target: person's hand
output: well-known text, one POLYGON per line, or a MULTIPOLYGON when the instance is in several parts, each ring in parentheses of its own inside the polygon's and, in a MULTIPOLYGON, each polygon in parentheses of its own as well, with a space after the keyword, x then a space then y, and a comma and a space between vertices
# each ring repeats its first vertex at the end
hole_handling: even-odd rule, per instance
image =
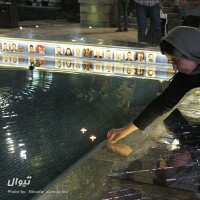
POLYGON ((114 129, 114 128, 109 131, 108 130, 107 137, 108 141, 112 143, 114 143, 130 134, 132 132, 138 129, 133 123, 131 123, 127 126, 122 128, 116 129, 114 129))
POLYGON ((133 151, 133 150, 130 146, 123 144, 119 144, 115 143, 115 144, 108 142, 107 143, 107 148, 113 152, 119 154, 123 156, 127 156, 131 154, 133 151))
POLYGON ((108 142, 114 143, 121 139, 122 138, 126 136, 125 133, 125 132, 124 128, 116 129, 112 128, 109 132, 108 130, 107 136, 108 142))

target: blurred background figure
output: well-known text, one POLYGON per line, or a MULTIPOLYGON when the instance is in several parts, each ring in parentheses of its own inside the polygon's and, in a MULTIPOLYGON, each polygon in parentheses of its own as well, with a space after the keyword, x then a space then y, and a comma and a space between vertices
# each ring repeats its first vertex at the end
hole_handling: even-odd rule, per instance
POLYGON ((128 23, 127 12, 128 0, 117 0, 117 25, 118 29, 114 31, 117 32, 128 31, 128 23), (123 27, 122 24, 122 16, 123 18, 123 27))
POLYGON ((187 13, 187 0, 179 0, 178 4, 180 16, 181 19, 184 19, 186 17, 187 13))
POLYGON ((138 29, 138 42, 146 42, 146 25, 147 17, 151 18, 150 19, 151 24, 152 28, 152 31, 154 38, 152 42, 156 44, 159 44, 161 39, 161 29, 160 10, 160 0, 145 0, 147 1, 141 0, 135 0, 135 9, 137 21, 138 29))
POLYGON ((186 14, 184 18, 183 25, 185 26, 200 27, 200 0, 185 0, 187 1, 186 6, 186 14))

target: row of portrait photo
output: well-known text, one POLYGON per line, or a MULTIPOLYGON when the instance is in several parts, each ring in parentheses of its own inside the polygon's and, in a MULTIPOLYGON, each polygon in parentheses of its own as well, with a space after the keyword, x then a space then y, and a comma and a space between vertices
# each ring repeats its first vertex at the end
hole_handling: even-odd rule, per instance
POLYGON ((101 48, 89 48, 91 47, 82 48, 78 47, 74 48, 67 47, 66 49, 63 47, 58 46, 57 48, 56 46, 56 55, 63 55, 67 56, 84 57, 89 58, 104 59, 109 60, 124 61, 122 60, 127 61, 150 62, 156 62, 156 53, 152 53, 138 52, 127 50, 122 51, 122 50, 111 49, 101 48))
POLYGON ((116 62, 106 61, 95 61, 80 59, 69 58, 65 59, 58 58, 54 58, 46 60, 47 59, 43 56, 29 56, 27 57, 23 55, 7 54, 1 54, 0 57, 0 62, 3 64, 9 64, 13 65, 18 64, 18 66, 27 66, 33 65, 37 67, 49 68, 59 70, 65 70, 94 73, 103 73, 117 75, 125 75, 136 76, 134 75, 140 76, 155 77, 159 76, 167 78, 167 77, 170 78, 174 73, 171 68, 166 66, 162 66, 163 70, 157 69, 158 65, 146 64, 137 64, 116 62))
POLYGON ((145 52, 141 51, 127 50, 111 49, 94 47, 93 48, 89 47, 73 47, 75 48, 57 46, 55 49, 55 54, 57 55, 61 55, 79 57, 91 58, 100 59, 110 60, 121 61, 127 61, 146 62, 155 63, 161 61, 163 62, 163 58, 161 54, 157 58, 157 53, 153 52, 145 52), (160 57, 161 57, 162 57, 161 60, 160 57))
POLYGON ((3 64, 7 64, 16 65, 14 64, 21 66, 29 66, 31 62, 32 63, 34 64, 38 63, 38 66, 45 66, 46 63, 47 65, 45 58, 43 57, 28 56, 28 59, 27 56, 15 54, 0 54, 0 62, 3 64))
POLYGON ((174 74, 172 68, 168 68, 167 66, 162 70, 158 69, 157 66, 148 64, 137 64, 127 63, 99 61, 93 61, 74 59, 55 59, 55 67, 56 69, 65 70, 71 70, 83 72, 98 73, 102 74, 103 73, 117 75, 141 76, 152 77, 152 78, 156 77, 171 78, 174 74))
MULTIPOLYGON (((24 50, 24 48, 25 50, 24 45, 19 44, 21 43, 11 42, 12 43, 8 42, 2 42, 1 45, 1 50, 4 52, 25 52, 24 50)), ((28 44, 28 48, 27 52, 30 53, 46 54, 45 53, 45 45, 43 44, 28 44)))
POLYGON ((73 45, 66 45, 48 44, 32 42, 33 43, 17 42, 19 43, 13 42, 4 41, 2 42, 1 43, 1 51, 5 52, 7 51, 16 52, 20 52, 41 54, 49 55, 64 56, 89 58, 98 59, 112 60, 119 61, 127 61, 132 62, 130 61, 139 62, 162 63, 167 63, 167 58, 158 52, 154 52, 124 49, 111 48, 103 47, 93 47, 73 45))

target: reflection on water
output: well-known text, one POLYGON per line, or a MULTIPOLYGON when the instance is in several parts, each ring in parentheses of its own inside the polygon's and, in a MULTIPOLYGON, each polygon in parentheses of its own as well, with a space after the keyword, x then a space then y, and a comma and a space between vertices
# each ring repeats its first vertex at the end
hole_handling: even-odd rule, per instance
MULTIPOLYGON (((182 114, 177 108, 164 121, 166 128, 169 132, 169 136, 162 137, 157 141, 156 145, 149 149, 148 151, 142 158, 135 160, 127 165, 125 169, 109 174, 109 177, 119 178, 121 179, 148 184, 187 191, 198 192, 200 191, 200 153, 199 144, 200 138, 199 134, 200 130, 200 122, 184 116, 182 114)), ((109 149, 118 154, 128 156, 134 149, 130 151, 129 147, 124 144, 116 144, 112 148, 108 145, 109 149)), ((166 200, 170 197, 165 196, 166 200)))
POLYGON ((120 127, 135 116, 153 99, 163 91, 163 82, 155 80, 149 80, 133 78, 129 79, 121 77, 108 77, 86 74, 68 74, 50 73, 45 71, 11 70, 0 70, 0 113, 1 117, 0 126, 0 149, 1 153, 0 160, 1 164, 0 169, 1 184, 0 191, 2 200, 14 199, 18 200, 26 200, 32 197, 36 193, 27 191, 32 190, 37 191, 42 190, 45 186, 106 138, 106 131, 112 127, 120 127), (29 184, 22 188, 20 184, 22 180, 26 180, 27 177, 32 177, 29 184), (18 180, 13 186, 8 186, 8 181, 13 179, 18 180), (15 195, 13 191, 18 191, 22 189, 27 193, 15 195))
POLYGON ((126 156, 130 155, 133 151, 133 148, 125 144, 121 144, 115 143, 114 144, 109 142, 107 142, 107 148, 112 151, 121 155, 126 156))

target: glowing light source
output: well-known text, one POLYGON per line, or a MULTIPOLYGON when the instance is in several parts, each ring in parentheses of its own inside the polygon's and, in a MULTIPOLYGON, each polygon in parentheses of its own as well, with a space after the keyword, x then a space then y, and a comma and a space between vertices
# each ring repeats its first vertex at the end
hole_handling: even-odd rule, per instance
POLYGON ((90 137, 91 141, 93 142, 96 138, 97 137, 93 135, 91 136, 90 137))
POLYGON ((36 25, 36 29, 37 28, 40 26, 36 25))
POLYGON ((24 29, 22 28, 24 27, 20 27, 20 30, 24 29))
POLYGON ((89 29, 92 29, 92 26, 89 26, 89 29))
POLYGON ((80 131, 83 133, 85 133, 87 130, 88 129, 82 128, 80 131))

